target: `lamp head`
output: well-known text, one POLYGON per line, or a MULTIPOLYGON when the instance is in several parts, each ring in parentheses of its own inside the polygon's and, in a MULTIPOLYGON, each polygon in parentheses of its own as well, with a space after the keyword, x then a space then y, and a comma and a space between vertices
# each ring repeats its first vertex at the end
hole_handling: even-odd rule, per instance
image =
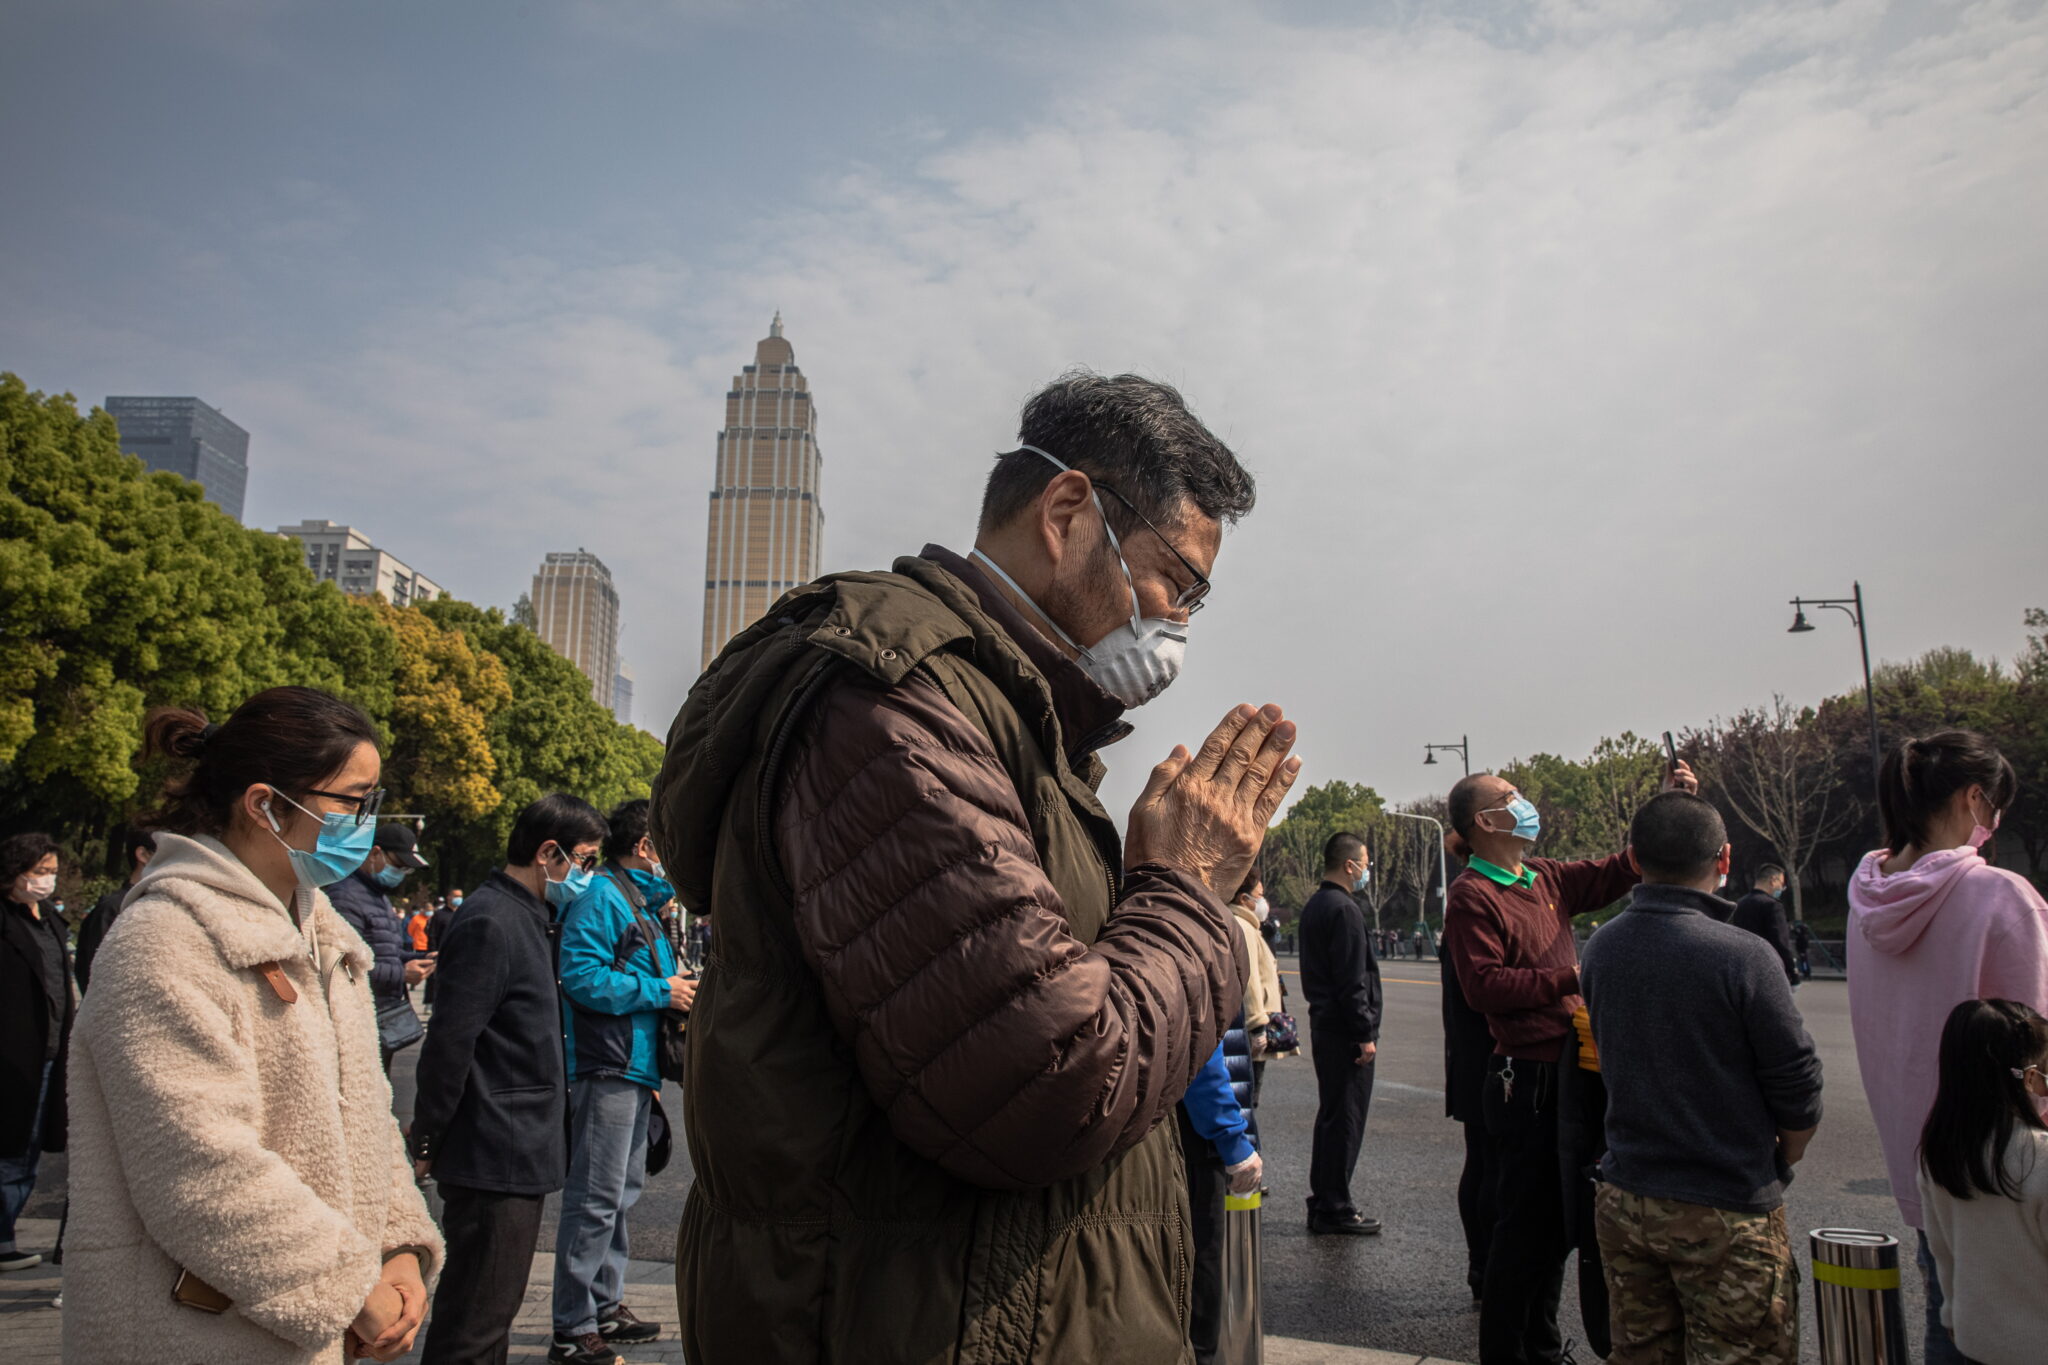
POLYGON ((1424 761, 1425 765, 1433 765, 1437 763, 1433 749, 1426 748, 1426 756, 1424 761))
POLYGON ((1794 624, 1788 629, 1788 633, 1807 633, 1815 629, 1808 621, 1802 608, 1796 611, 1794 624))

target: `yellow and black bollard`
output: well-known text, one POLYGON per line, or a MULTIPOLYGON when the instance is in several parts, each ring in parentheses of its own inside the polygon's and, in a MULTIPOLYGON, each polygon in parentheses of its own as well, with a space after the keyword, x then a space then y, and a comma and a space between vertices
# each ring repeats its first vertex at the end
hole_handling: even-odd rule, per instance
POLYGON ((1255 1190, 1246 1196, 1226 1195, 1222 1266, 1223 1294, 1218 1353, 1219 1365, 1262 1365, 1261 1252, 1261 1194, 1255 1190))
POLYGON ((1826 1227, 1809 1233, 1816 1315, 1819 1323, 1820 1357, 1823 1365, 1905 1365, 1908 1360, 1900 1294, 1899 1242, 1885 1233, 1826 1227))

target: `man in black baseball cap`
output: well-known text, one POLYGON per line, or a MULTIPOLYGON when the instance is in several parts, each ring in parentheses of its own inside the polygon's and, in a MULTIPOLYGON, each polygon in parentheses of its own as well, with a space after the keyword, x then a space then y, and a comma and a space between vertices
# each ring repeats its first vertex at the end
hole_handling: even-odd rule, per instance
POLYGON ((412 871, 427 866, 427 859, 418 852, 415 829, 400 820, 380 821, 371 852, 354 874, 324 888, 334 907, 362 938, 376 958, 369 975, 377 1007, 382 1058, 387 1074, 394 1053, 419 1041, 424 1031, 407 995, 410 987, 432 975, 435 954, 414 951, 407 941, 404 925, 388 899, 412 871))

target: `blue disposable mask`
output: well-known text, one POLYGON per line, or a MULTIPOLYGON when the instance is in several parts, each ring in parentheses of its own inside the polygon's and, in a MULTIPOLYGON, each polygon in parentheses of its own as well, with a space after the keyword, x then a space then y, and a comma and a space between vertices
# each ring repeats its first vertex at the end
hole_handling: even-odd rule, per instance
POLYGON ((360 867, 374 846, 375 820, 358 821, 356 812, 333 812, 322 814, 311 811, 279 792, 279 796, 298 809, 322 822, 314 849, 309 851, 293 847, 282 838, 280 824, 266 801, 263 809, 272 834, 286 850, 298 884, 305 889, 313 890, 346 878, 360 867))
POLYGON ((1353 892, 1363 892, 1370 883, 1370 869, 1366 868, 1360 872, 1354 880, 1352 887, 1353 892))
POLYGON ((377 883, 386 890, 396 890, 404 881, 409 874, 409 869, 393 866, 388 866, 374 874, 377 883))
POLYGON ((1507 813, 1515 819, 1515 824, 1511 832, 1514 837, 1533 843, 1540 837, 1541 827, 1540 815, 1536 805, 1525 797, 1517 795, 1505 807, 1497 808, 1482 813, 1507 813))
POLYGON ((547 901, 558 908, 565 908, 589 889, 596 874, 571 862, 567 873, 562 880, 547 879, 545 889, 547 901))

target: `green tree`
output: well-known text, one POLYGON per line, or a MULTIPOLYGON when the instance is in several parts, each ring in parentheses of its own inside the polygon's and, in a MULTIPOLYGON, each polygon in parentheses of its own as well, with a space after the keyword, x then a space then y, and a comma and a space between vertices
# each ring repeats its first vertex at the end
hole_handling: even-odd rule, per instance
POLYGON ((503 798, 494 781, 498 766, 489 737, 489 721, 512 702, 505 665, 493 654, 476 648, 465 633, 444 626, 417 608, 398 608, 379 602, 376 610, 398 643, 390 740, 385 759, 385 784, 402 805, 435 811, 456 822, 474 821, 494 812, 503 798))
POLYGON ((11 374, 0 374, 0 632, 10 643, 0 654, 0 809, 12 824, 29 818, 78 845, 94 843, 116 812, 147 793, 133 764, 144 713, 151 706, 176 703, 222 716, 254 691, 288 681, 319 682, 366 705, 380 722, 389 716, 389 643, 370 609, 312 581, 288 541, 242 527, 203 499, 197 485, 168 474, 146 474, 140 461, 120 453, 115 425, 103 411, 81 417, 70 395, 44 397, 11 374))
POLYGON ((496 763, 495 783, 502 802, 480 818, 447 822, 429 833, 452 874, 466 881, 502 861, 506 837, 519 810, 550 791, 565 791, 582 797, 603 810, 648 793, 663 756, 662 743, 652 735, 618 722, 592 698, 588 679, 535 633, 507 621, 502 612, 446 598, 413 609, 446 630, 462 633, 476 649, 495 657, 503 667, 510 701, 490 716, 485 735, 496 763))

